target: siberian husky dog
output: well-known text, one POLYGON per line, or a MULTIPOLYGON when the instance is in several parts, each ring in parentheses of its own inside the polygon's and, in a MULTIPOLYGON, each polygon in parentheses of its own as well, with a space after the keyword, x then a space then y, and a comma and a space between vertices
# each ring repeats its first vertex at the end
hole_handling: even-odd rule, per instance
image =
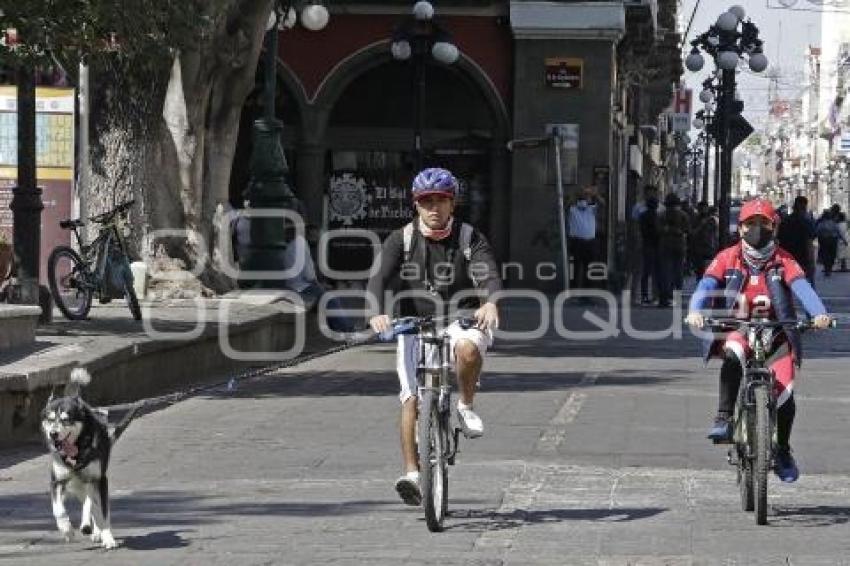
POLYGON ((42 413, 42 429, 47 446, 51 454, 51 471, 50 492, 53 514, 60 532, 67 542, 73 540, 74 532, 64 501, 68 493, 74 494, 82 504, 80 531, 83 535, 90 535, 93 542, 99 543, 108 550, 117 546, 110 528, 110 510, 107 473, 111 448, 129 424, 137 410, 131 410, 114 429, 110 432, 105 412, 92 408, 80 397, 80 389, 91 381, 91 375, 83 368, 77 368, 71 371, 70 380, 61 397, 51 396, 42 413))

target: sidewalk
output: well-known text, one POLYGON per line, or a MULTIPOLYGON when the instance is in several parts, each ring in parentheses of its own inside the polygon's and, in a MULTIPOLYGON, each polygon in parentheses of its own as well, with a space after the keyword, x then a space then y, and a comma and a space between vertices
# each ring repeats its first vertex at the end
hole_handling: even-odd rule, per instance
POLYGON ((60 392, 73 367, 84 366, 92 373, 92 382, 86 389, 86 399, 95 406, 129 402, 174 391, 190 385, 219 380, 230 372, 253 366, 261 366, 327 348, 335 344, 319 333, 314 316, 304 316, 290 303, 281 300, 273 291, 239 299, 184 299, 143 303, 143 322, 134 321, 122 299, 106 305, 94 305, 87 321, 67 321, 55 310, 53 322, 36 328, 36 343, 0 352, 0 445, 18 443, 37 437, 38 413, 54 387, 60 392))

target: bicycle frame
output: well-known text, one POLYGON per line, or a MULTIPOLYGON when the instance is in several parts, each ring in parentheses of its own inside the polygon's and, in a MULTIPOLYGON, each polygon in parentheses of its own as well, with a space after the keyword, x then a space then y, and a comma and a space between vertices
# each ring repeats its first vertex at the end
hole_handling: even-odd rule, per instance
POLYGON ((121 236, 119 223, 120 215, 116 213, 98 228, 98 236, 88 245, 83 242, 76 225, 72 230, 80 250, 80 254, 87 269, 86 276, 93 279, 89 282, 85 282, 100 292, 104 283, 109 256, 113 245, 117 245, 120 252, 126 256, 126 245, 121 236), (89 268, 94 264, 94 270, 89 268))
MULTIPOLYGON (((439 412, 441 416, 441 425, 446 433, 449 433, 449 424, 451 400, 451 378, 452 372, 450 350, 450 341, 444 332, 438 332, 434 320, 420 326, 419 334, 417 376, 419 399, 423 398, 422 393, 426 390, 433 390, 437 395, 439 412)), ((456 428, 452 433, 446 435, 446 456, 448 463, 453 465, 458 449, 460 429, 456 428)))

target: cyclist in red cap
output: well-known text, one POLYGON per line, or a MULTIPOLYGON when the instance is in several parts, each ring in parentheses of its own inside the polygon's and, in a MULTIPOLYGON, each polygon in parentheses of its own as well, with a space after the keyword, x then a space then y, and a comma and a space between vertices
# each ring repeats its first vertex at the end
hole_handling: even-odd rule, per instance
MULTIPOLYGON (((696 328, 704 327, 703 310, 726 310, 732 316, 743 319, 764 318, 775 320, 795 319, 793 296, 797 298, 817 328, 827 328, 832 321, 822 302, 806 279, 804 271, 789 253, 776 244, 775 237, 779 217, 769 201, 760 198, 744 203, 739 216, 740 242, 721 251, 709 265, 690 301, 687 323, 696 328)), ((768 358, 769 366, 775 372, 777 391, 777 455, 774 471, 782 481, 793 482, 800 476, 792 454, 789 441, 795 413, 793 390, 794 374, 802 359, 800 336, 796 331, 777 332, 768 358)), ((708 340, 705 345, 705 358, 722 357, 723 363, 720 374, 720 391, 718 412, 708 437, 716 442, 730 442, 732 438, 731 418, 747 358, 751 353, 745 336, 733 331, 720 340, 708 340)))

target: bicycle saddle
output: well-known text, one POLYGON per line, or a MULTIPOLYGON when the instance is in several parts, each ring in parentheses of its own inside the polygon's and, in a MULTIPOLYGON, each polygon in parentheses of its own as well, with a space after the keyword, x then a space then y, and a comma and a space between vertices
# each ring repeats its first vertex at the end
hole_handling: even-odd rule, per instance
POLYGON ((63 220, 59 222, 59 226, 63 229, 71 229, 75 227, 80 227, 84 226, 84 222, 79 219, 66 219, 68 220, 63 220))

